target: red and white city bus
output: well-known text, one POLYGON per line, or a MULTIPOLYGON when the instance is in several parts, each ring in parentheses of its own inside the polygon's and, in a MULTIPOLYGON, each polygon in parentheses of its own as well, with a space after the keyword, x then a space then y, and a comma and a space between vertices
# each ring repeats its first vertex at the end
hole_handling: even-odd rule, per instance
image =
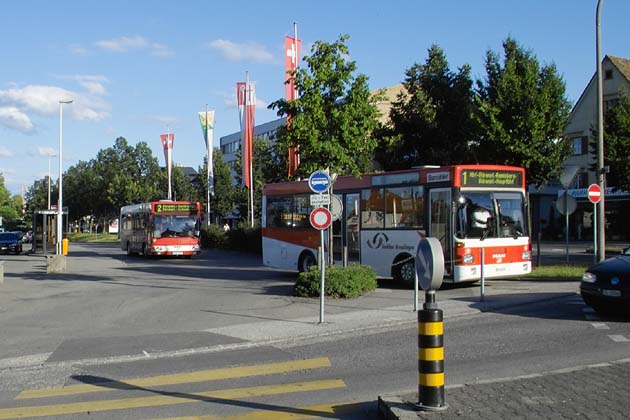
MULTIPOLYGON (((523 168, 492 165, 455 165, 439 167, 435 166, 398 171, 363 175, 359 179, 351 176, 338 177, 334 185, 334 192, 343 202, 342 216, 333 224, 333 255, 336 264, 341 262, 345 251, 349 263, 360 263, 372 266, 380 277, 392 277, 408 284, 413 284, 415 267, 414 258, 419 240, 426 236, 438 237, 444 252, 446 281, 457 282, 476 281, 480 279, 481 263, 481 249, 484 248, 484 278, 495 278, 522 275, 531 272, 531 246, 526 215, 525 172, 523 168)), ((262 206, 263 263, 273 268, 306 270, 315 263, 320 234, 309 225, 310 203, 310 192, 307 181, 270 184, 264 187, 262 206)))
POLYGON ((200 254, 199 230, 200 226, 200 202, 168 201, 156 201, 125 206, 121 208, 119 232, 121 249, 125 250, 128 255, 140 254, 146 256, 184 256, 189 258, 194 254, 200 254))

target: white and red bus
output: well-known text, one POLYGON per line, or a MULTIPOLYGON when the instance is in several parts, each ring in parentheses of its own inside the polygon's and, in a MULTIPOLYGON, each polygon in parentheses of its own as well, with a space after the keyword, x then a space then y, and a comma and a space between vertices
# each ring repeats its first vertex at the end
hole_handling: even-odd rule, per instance
POLYGON ((159 256, 184 256, 189 258, 194 254, 200 254, 199 230, 200 226, 200 202, 168 201, 156 201, 125 206, 121 208, 119 232, 121 249, 125 250, 128 255, 159 256))
MULTIPOLYGON (((426 236, 438 237, 444 252, 446 281, 457 282, 476 281, 480 279, 481 263, 481 249, 484 248, 484 278, 495 278, 522 275, 531 272, 531 246, 526 215, 525 172, 523 168, 492 165, 455 165, 439 167, 424 167, 392 172, 367 174, 357 178, 351 176, 337 177, 333 193, 341 199, 343 206, 341 217, 332 224, 333 254, 336 265, 341 262, 345 251, 349 263, 360 263, 372 266, 380 277, 391 277, 408 284, 413 284, 415 267, 414 258, 419 240, 426 236)), ((270 267, 303 271, 314 265, 320 240, 319 233, 309 225, 310 203, 310 190, 306 181, 269 184, 263 190, 262 213, 263 263, 270 267)))

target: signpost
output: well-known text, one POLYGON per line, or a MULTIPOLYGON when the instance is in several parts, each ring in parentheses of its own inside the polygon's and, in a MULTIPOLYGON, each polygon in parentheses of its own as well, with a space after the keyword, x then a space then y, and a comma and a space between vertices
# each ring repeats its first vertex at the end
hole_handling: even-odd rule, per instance
POLYGON ((597 253, 598 249, 597 244, 597 227, 598 229, 597 220, 597 204, 601 201, 603 194, 601 189, 598 184, 592 184, 588 187, 587 194, 588 198, 591 203, 593 203, 593 231, 594 251, 593 249, 594 260, 595 264, 597 261, 597 253))
POLYGON ((309 187, 314 193, 318 194, 322 194, 328 191, 332 182, 330 176, 326 172, 322 171, 315 171, 309 176, 308 183, 309 187))
POLYGON ((320 253, 321 257, 319 262, 320 270, 320 314, 319 323, 324 323, 324 308, 325 286, 325 260, 324 245, 325 241, 324 234, 324 230, 330 226, 333 218, 330 212, 327 208, 320 206, 330 205, 330 194, 326 194, 329 190, 332 184, 332 180, 326 171, 319 170, 314 172, 309 176, 308 183, 309 187, 314 194, 310 196, 310 200, 311 206, 316 207, 310 214, 310 223, 315 229, 320 230, 320 240, 321 238, 320 253))
POLYGON ((332 221, 332 216, 329 210, 323 207, 320 207, 313 210, 310 215, 310 222, 313 228, 322 231, 323 235, 323 230, 327 229, 330 225, 332 221))

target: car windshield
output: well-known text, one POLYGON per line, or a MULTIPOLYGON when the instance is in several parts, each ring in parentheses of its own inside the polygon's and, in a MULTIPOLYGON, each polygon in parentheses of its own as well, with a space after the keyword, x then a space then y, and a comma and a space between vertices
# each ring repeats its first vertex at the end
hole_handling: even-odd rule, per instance
POLYGON ((522 194, 518 193, 469 192, 461 194, 457 214, 457 237, 462 238, 516 238, 527 235, 525 219, 524 202, 522 194))
POLYGON ((159 237, 177 237, 194 236, 194 231, 199 230, 199 222, 197 216, 183 215, 159 215, 154 217, 153 221, 154 231, 154 236, 159 237))
POLYGON ((3 232, 1 233, 0 234, 0 240, 4 241, 11 240, 15 240, 18 238, 17 234, 10 232, 3 232))

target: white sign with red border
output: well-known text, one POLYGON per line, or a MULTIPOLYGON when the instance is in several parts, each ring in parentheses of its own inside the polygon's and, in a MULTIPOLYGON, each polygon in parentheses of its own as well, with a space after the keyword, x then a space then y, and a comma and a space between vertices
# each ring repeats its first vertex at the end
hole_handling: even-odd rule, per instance
POLYGON ((321 207, 313 210, 310 215, 310 222, 313 228, 319 230, 323 230, 329 227, 332 221, 332 216, 329 210, 323 207, 321 207))
POLYGON ((593 203, 594 204, 596 204, 600 202, 602 197, 602 191, 598 184, 591 184, 588 188, 587 194, 589 201, 593 203))

